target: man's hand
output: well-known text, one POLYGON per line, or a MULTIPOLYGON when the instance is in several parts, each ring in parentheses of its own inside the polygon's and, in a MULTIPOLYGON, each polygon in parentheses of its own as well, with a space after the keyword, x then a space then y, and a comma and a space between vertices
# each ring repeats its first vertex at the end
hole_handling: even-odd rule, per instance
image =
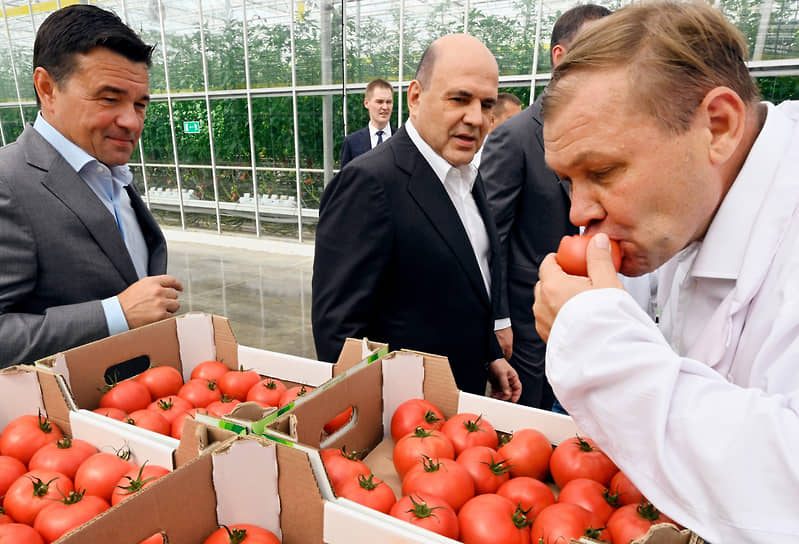
POLYGON ((536 329, 543 340, 547 341, 554 321, 562 306, 575 295, 591 289, 610 288, 624 288, 612 263, 609 240, 606 234, 598 233, 589 244, 586 252, 588 277, 572 276, 565 273, 557 263, 554 254, 547 255, 539 267, 539 280, 536 284, 534 293, 535 299, 533 309, 535 317, 536 329))
POLYGON ((505 359, 496 359, 488 366, 489 376, 489 381, 491 385, 491 397, 501 400, 509 401, 514 403, 518 401, 522 390, 522 386, 516 371, 505 359))
POLYGON ((132 329, 170 317, 179 309, 178 292, 183 290, 182 284, 175 278, 169 275, 144 277, 130 286, 117 296, 129 327, 132 329))
POLYGON ((513 333, 511 327, 506 327, 508 328, 497 330, 495 332, 496 336, 499 344, 502 350, 504 356, 506 360, 510 360, 512 355, 513 341, 513 333))

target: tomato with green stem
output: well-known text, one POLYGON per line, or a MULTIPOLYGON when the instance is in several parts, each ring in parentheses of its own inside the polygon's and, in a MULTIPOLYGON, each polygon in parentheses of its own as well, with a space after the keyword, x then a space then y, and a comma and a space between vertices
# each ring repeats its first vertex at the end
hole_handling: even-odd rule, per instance
POLYGON ((446 420, 442 412, 432 403, 424 399, 414 398, 401 403, 397 408, 392 416, 391 423, 391 433, 392 437, 395 442, 399 440, 404 436, 412 432, 418 427, 428 430, 439 430, 446 420))
POLYGON ((217 386, 216 382, 203 379, 192 379, 184 384, 178 392, 178 396, 185 399, 197 408, 205 408, 207 405, 219 400, 222 398, 222 394, 217 386))
POLYGON ((150 367, 134 379, 140 383, 148 389, 152 398, 157 399, 172 395, 176 395, 183 383, 183 378, 180 372, 176 368, 167 365, 150 367))
POLYGON ((643 495, 623 471, 619 471, 612 478, 609 486, 610 492, 618 496, 621 505, 634 504, 640 504, 645 498, 643 495))
POLYGON ((603 527, 594 525, 592 513, 580 506, 569 503, 555 503, 542 510, 536 518, 531 527, 531 540, 535 543, 553 543, 568 542, 572 539, 577 540, 585 536, 598 540, 607 540, 607 534, 603 527))
POLYGON ((173 438, 180 440, 182 434, 185 421, 187 418, 194 419, 197 414, 202 414, 207 415, 210 413, 204 408, 192 408, 177 416, 171 424, 171 431, 170 433, 173 438))
POLYGON ((543 509, 555 503, 556 501, 555 495, 548 485, 541 481, 530 477, 520 476, 509 480, 501 485, 496 492, 497 494, 507 498, 520 507, 526 514, 527 519, 532 522, 543 509))
POLYGON ((232 370, 220 361, 210 360, 198 364, 192 371, 190 375, 190 379, 201 379, 215 382, 225 374, 232 370))
POLYGON ((220 418, 225 415, 229 414, 236 406, 243 401, 223 394, 222 398, 207 405, 206 409, 210 415, 220 418))
POLYGON ((592 439, 576 436, 560 443, 554 450, 550 459, 550 471, 553 478, 558 487, 562 488, 571 480, 577 478, 587 478, 595 480, 607 487, 618 469, 611 459, 601 451, 592 439))
POLYGON ((4 508, 0 505, 0 525, 8 524, 16 522, 11 517, 11 516, 6 513, 4 508))
POLYGON ((64 474, 48 470, 32 470, 21 476, 9 487, 3 502, 3 506, 8 514, 17 522, 31 525, 39 512, 53 501, 74 490, 73 482, 64 474))
POLYGON ((113 407, 105 407, 92 410, 94 413, 120 421, 124 421, 127 417, 127 412, 119 408, 113 407))
POLYGON ((285 406, 299 398, 314 390, 315 388, 303 385, 293 386, 295 387, 287 388, 281 395, 279 402, 279 407, 281 408, 285 406))
POLYGON ((458 518, 453 508, 443 499, 434 495, 419 493, 402 496, 390 510, 389 515, 412 524, 452 539, 459 539, 458 518))
POLYGON ((320 455, 334 491, 338 494, 343 485, 361 475, 368 476, 371 472, 370 468, 360 460, 358 451, 347 451, 345 447, 340 449, 326 449, 320 451, 320 455))
POLYGON ((130 450, 123 450, 118 453, 100 452, 91 456, 82 463, 76 473, 74 481, 77 488, 84 490, 89 494, 101 497, 107 501, 111 501, 111 496, 121 478, 136 467, 130 460, 130 450))
POLYGON ((475 489, 474 480, 464 467, 451 459, 434 459, 424 456, 421 464, 414 465, 408 472, 402 482, 402 491, 403 495, 426 494, 437 496, 443 499, 457 512, 463 504, 475 495, 475 489))
POLYGON ((158 398, 149 405, 147 409, 158 413, 166 419, 171 425, 173 421, 183 413, 193 408, 193 405, 187 400, 174 394, 158 398))
POLYGON ((146 409, 142 409, 131 412, 125 422, 140 428, 146 429, 159 434, 170 435, 171 426, 170 422, 161 414, 152 410, 146 409))
POLYGON ((145 385, 132 379, 114 383, 108 386, 104 389, 104 393, 99 402, 99 408, 111 407, 118 408, 129 414, 137 410, 144 409, 153 401, 150 392, 145 385))
POLYGON ((241 401, 245 401, 248 391, 257 383, 263 378, 253 369, 245 370, 242 366, 238 370, 234 370, 226 373, 217 379, 217 384, 223 395, 241 401))
POLYGON ((414 465, 421 464, 425 457, 443 459, 454 459, 456 452, 449 438, 440 432, 433 430, 426 430, 418 426, 415 431, 401 438, 395 445, 393 451, 393 463, 399 476, 403 478, 414 465))
POLYGON ((228 526, 224 525, 219 528, 206 539, 203 544, 280 544, 279 540, 271 531, 251 524, 237 524, 228 526))
POLYGON ((13 420, 5 427, 0 435, 0 455, 4 455, 14 457, 26 465, 37 450, 46 444, 56 442, 64 436, 61 429, 54 423, 40 413, 36 415, 23 415, 13 420))
POLYGON ((62 473, 73 480, 79 467, 87 459, 98 452, 97 448, 84 440, 74 439, 64 436, 57 442, 48 444, 39 449, 33 456, 28 465, 30 470, 39 469, 50 470, 62 473))
POLYGON ((111 505, 114 506, 121 502, 170 472, 166 468, 156 465, 147 465, 146 463, 139 468, 135 468, 124 475, 119 479, 111 496, 111 505))
POLYGON ((474 446, 486 446, 495 449, 498 447, 498 436, 493 426, 480 415, 469 413, 460 413, 447 420, 441 428, 441 432, 448 437, 453 445, 455 451, 455 455, 459 455, 464 449, 474 446))
POLYGON ((42 536, 46 543, 51 543, 73 529, 81 525, 110 508, 108 502, 99 497, 85 494, 85 490, 72 491, 65 495, 59 500, 53 502, 39 512, 32 527, 42 536))
POLYGON ((557 502, 566 502, 579 505, 593 513, 595 517, 595 525, 604 526, 613 512, 620 506, 618 495, 610 493, 609 489, 597 481, 585 478, 576 478, 568 482, 560 491, 557 502))
POLYGON ((651 503, 644 499, 641 503, 624 505, 613 513, 607 521, 607 527, 612 544, 627 544, 632 540, 639 538, 646 534, 651 526, 660 523, 674 523, 670 518, 664 515, 651 503))
POLYGON ((358 473, 357 479, 342 484, 339 496, 353 501, 383 513, 388 514, 391 508, 397 500, 393 490, 383 481, 374 477, 374 473, 367 476, 358 473))
POLYGON ((458 519, 461 541, 465 544, 530 544, 530 531, 525 512, 507 498, 494 494, 481 494, 471 499, 458 511, 458 519))
POLYGON ((266 378, 253 385, 247 393, 246 400, 255 402, 264 407, 278 407, 280 402, 280 397, 287 388, 281 381, 271 378, 266 378))
POLYGON ((549 472, 549 462, 553 449, 552 445, 543 433, 534 429, 520 429, 506 438, 501 439, 497 452, 508 461, 512 478, 523 476, 531 477, 540 480, 545 480, 549 472))
POLYGON ((475 446, 464 449, 456 458, 456 462, 465 468, 474 481, 476 494, 493 493, 504 483, 509 480, 511 467, 506 459, 501 458, 495 450, 486 446, 475 446))

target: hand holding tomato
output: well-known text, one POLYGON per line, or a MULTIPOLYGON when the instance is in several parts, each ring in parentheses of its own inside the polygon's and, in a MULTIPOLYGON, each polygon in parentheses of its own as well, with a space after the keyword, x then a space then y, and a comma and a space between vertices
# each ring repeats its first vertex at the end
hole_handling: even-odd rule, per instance
POLYGON ((564 304, 573 297, 585 291, 604 288, 624 288, 618 276, 611 257, 610 241, 606 234, 598 232, 591 240, 587 247, 586 256, 588 277, 568 275, 559 264, 555 254, 546 255, 539 268, 539 280, 536 284, 534 292, 535 298, 533 309, 535 317, 536 329, 543 340, 547 341, 553 324, 557 315, 564 304))

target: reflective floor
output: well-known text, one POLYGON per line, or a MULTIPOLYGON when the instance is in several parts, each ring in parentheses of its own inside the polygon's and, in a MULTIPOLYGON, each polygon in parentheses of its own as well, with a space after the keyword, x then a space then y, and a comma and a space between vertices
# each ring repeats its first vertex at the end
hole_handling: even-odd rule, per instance
POLYGON ((170 241, 168 272, 183 282, 184 290, 180 297, 181 306, 180 313, 191 311, 202 311, 227 317, 239 344, 316 359, 311 326, 311 295, 312 257, 290 255, 183 242, 170 241))

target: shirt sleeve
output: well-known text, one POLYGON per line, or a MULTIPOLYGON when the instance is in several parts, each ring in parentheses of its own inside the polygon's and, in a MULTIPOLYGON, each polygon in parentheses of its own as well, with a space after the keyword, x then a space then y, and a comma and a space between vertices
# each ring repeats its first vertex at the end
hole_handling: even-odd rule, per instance
MULTIPOLYGON (((799 502, 799 464, 794 453, 799 450, 799 418, 795 391, 788 394, 769 394, 762 388, 738 386, 701 362, 675 353, 657 327, 630 295, 620 289, 592 290, 573 297, 563 306, 554 322, 547 348, 547 376, 557 396, 582 431, 595 440, 639 488, 665 514, 710 542, 785 542, 795 540, 799 532, 799 519, 793 506, 799 502)), ((789 330, 780 340, 781 349, 774 366, 799 359, 799 342, 789 330)), ((774 338, 766 338, 764 344, 774 343, 774 338)))
POLYGON ((129 327, 125 316, 120 304, 117 296, 113 296, 105 299, 101 301, 106 321, 108 327, 109 335, 114 335, 119 333, 128 331, 129 327))

